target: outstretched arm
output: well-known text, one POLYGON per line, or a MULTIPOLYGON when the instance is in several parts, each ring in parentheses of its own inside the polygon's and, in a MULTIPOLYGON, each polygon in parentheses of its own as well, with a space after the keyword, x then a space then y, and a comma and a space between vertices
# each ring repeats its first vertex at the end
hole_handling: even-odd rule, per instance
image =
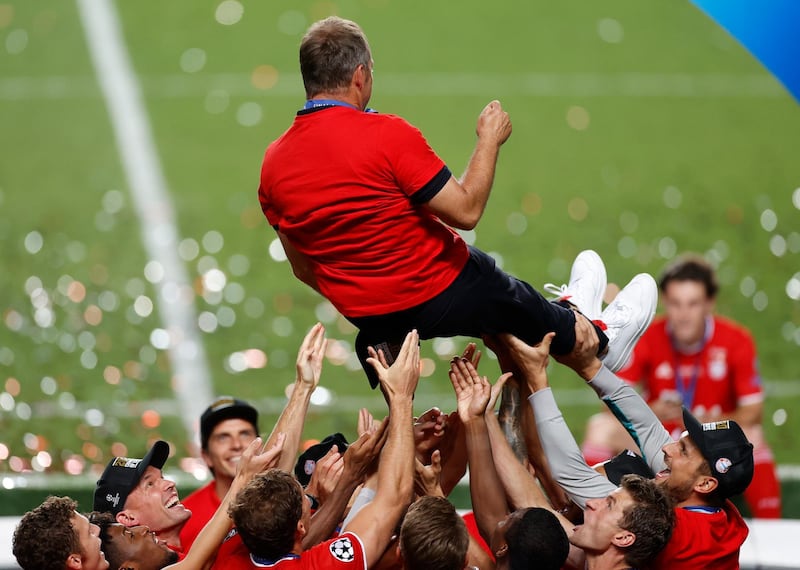
POLYGON ((576 319, 576 343, 572 353, 563 357, 558 357, 559 361, 573 368, 594 390, 632 437, 639 448, 644 459, 656 474, 666 467, 663 459, 662 447, 672 441, 670 436, 655 414, 634 388, 607 369, 597 357, 597 341, 589 323, 584 319, 576 319))
POLYGON ((369 426, 368 430, 349 446, 344 455, 344 469, 332 494, 313 516, 308 534, 303 539, 303 550, 307 549, 316 544, 327 539, 341 520, 345 509, 354 491, 363 481, 369 467, 380 453, 386 439, 388 421, 384 422, 375 426, 369 426))
POLYGON ((470 362, 461 358, 454 358, 451 362, 449 376, 457 398, 457 409, 466 437, 467 456, 470 469, 470 492, 477 525, 485 541, 489 542, 496 525, 508 515, 508 507, 494 463, 491 445, 484 415, 491 396, 491 387, 486 377, 480 377, 470 362))
POLYGON ((281 453, 285 438, 284 434, 278 433, 272 446, 266 449, 262 448, 262 438, 256 438, 243 453, 237 469, 237 473, 233 480, 232 484, 214 515, 204 527, 192 545, 184 560, 166 567, 169 570, 197 570, 208 568, 213 558, 230 529, 232 523, 228 513, 228 506, 238 493, 256 474, 275 466, 281 453))
POLYGON ((557 406, 549 387, 545 368, 543 364, 547 357, 553 333, 549 333, 538 346, 532 347, 511 335, 503 335, 503 340, 532 393, 529 398, 547 460, 556 481, 580 507, 584 509, 587 499, 605 497, 617 487, 586 464, 575 440, 557 406))
POLYGON ((281 456, 278 468, 291 473, 294 467, 304 424, 312 393, 319 383, 323 360, 327 344, 324 326, 320 323, 316 323, 305 337, 299 350, 296 365, 296 378, 289 401, 281 414, 267 442, 269 446, 277 433, 285 433, 285 440, 284 451, 281 456))
POLYGON ((419 354, 419 337, 415 329, 407 335, 400 352, 391 367, 387 366, 384 356, 371 349, 368 361, 375 369, 380 381, 382 390, 389 404, 388 436, 380 458, 377 476, 377 487, 374 499, 360 510, 349 523, 347 530, 356 534, 364 546, 367 567, 371 567, 381 556, 389 542, 396 526, 412 499, 414 479, 414 440, 412 423, 413 397, 419 378, 420 371, 419 354))

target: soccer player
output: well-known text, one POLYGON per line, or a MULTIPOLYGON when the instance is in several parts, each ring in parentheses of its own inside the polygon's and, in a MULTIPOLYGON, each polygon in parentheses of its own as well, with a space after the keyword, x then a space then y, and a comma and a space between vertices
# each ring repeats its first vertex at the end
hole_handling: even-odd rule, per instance
MULTIPOLYGON (((702 424, 685 409, 682 415, 686 430, 677 442, 673 440, 641 396, 627 383, 610 372, 596 357, 596 343, 582 322, 576 325, 576 350, 566 358, 572 360, 569 364, 597 393, 620 421, 629 428, 642 456, 656 475, 655 482, 672 497, 676 520, 672 537, 653 563, 653 568, 676 570, 704 570, 708 568, 738 568, 739 551, 749 531, 741 515, 729 498, 743 492, 753 478, 753 447, 736 421, 726 420, 702 424)), ((554 477, 577 504, 584 506, 614 490, 612 483, 587 465, 559 410, 548 384, 545 368, 548 354, 547 344, 553 335, 548 334, 540 346, 532 347, 508 335, 503 335, 503 341, 531 389, 530 401, 540 437, 554 477)))
POLYGON ((76 511, 77 503, 68 497, 48 497, 42 504, 24 515, 15 530, 13 538, 13 553, 22 570, 41 570, 45 568, 55 570, 107 570, 109 565, 101 548, 100 531, 98 526, 90 523, 86 517, 76 511))
POLYGON ((402 515, 411 501, 414 481, 414 445, 412 409, 413 395, 419 379, 419 350, 416 330, 408 334, 394 363, 389 367, 382 355, 374 353, 369 362, 377 368, 379 380, 390 407, 389 417, 376 434, 381 438, 386 433, 386 443, 381 453, 377 474, 377 486, 373 500, 362 508, 347 524, 339 536, 304 551, 302 545, 304 536, 309 532, 311 504, 297 479, 286 471, 274 469, 255 477, 237 496, 229 511, 243 542, 250 549, 253 568, 268 567, 277 570, 311 568, 370 568, 379 559, 385 550, 402 515))
POLYGON ((238 463, 244 450, 259 434, 258 427, 258 411, 248 403, 231 397, 220 397, 203 412, 200 418, 200 429, 202 456, 213 476, 211 481, 185 498, 182 505, 193 513, 181 530, 180 538, 183 549, 188 550, 197 536, 219 507, 235 476, 238 463))
MULTIPOLYGON (((604 494, 580 504, 584 509, 583 524, 574 524, 552 508, 533 476, 518 460, 504 436, 493 410, 499 388, 509 375, 503 375, 493 388, 485 376, 480 376, 469 361, 456 359, 451 364, 450 378, 456 394, 459 413, 466 431, 470 468, 470 489, 477 520, 483 536, 490 538, 498 569, 523 570, 536 560, 536 567, 558 569, 565 565, 570 568, 626 569, 647 566, 664 547, 672 530, 675 519, 668 495, 652 481, 636 475, 625 475, 619 488, 586 466, 597 477, 607 482, 604 494), (508 515, 508 502, 522 507, 508 515)), ((531 368, 528 361, 516 358, 524 380, 531 368)), ((540 362, 546 359, 546 350, 532 353, 540 362)), ((549 334, 533 352, 551 339, 549 334)))
MULTIPOLYGON (((368 345, 383 350, 390 362, 408 330, 417 329, 421 339, 510 331, 532 345, 551 329, 559 335, 551 347, 555 355, 572 351, 575 319, 600 320, 593 328, 608 367, 618 369, 653 316, 657 294, 654 282, 637 282, 638 292, 629 308, 582 316, 563 305, 551 303, 529 285, 499 270, 490 256, 466 244, 452 228, 471 229, 479 222, 491 192, 499 150, 511 134, 511 120, 498 101, 491 101, 478 116, 475 149, 463 176, 458 180, 417 129, 398 116, 371 112, 367 107, 373 88, 373 60, 366 36, 356 23, 333 16, 313 24, 302 39, 299 56, 307 100, 289 129, 265 150, 258 192, 262 210, 279 237, 296 277, 326 297, 358 330, 356 352, 374 389, 378 384, 375 373, 366 363, 368 345)), ((597 301, 580 304, 588 309, 601 304, 597 301)), ((567 291, 567 296, 580 297, 579 291, 567 291)))
MULTIPOLYGON (((749 331, 738 323, 714 314, 718 283, 712 266, 702 257, 690 254, 677 258, 663 272, 659 284, 665 314, 654 321, 638 343, 628 364, 619 372, 619 376, 633 383, 641 382, 647 402, 676 440, 684 429, 682 407, 686 408, 703 422, 713 422, 726 418, 734 419, 754 446, 754 480, 743 494, 752 515, 757 518, 779 518, 781 514, 780 486, 772 453, 764 437, 762 425, 764 391, 758 370, 755 345, 749 331)), ((615 451, 631 442, 617 422, 606 413, 592 420, 585 451, 610 448, 615 451)))

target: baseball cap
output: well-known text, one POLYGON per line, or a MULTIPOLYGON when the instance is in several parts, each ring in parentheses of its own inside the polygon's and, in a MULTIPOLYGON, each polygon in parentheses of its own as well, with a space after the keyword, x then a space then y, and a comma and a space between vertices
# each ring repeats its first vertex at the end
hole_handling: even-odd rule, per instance
POLYGON ((616 485, 620 485, 622 477, 627 474, 636 474, 651 479, 656 476, 641 456, 628 449, 626 449, 616 456, 603 464, 607 478, 616 485))
POLYGON ((298 480, 303 487, 307 486, 316 466, 316 462, 324 456, 336 444, 339 453, 344 453, 348 447, 348 443, 343 434, 337 432, 326 437, 320 442, 311 446, 299 456, 295 466, 294 472, 298 480))
POLYGON ((725 420, 701 424, 685 407, 683 413, 684 424, 689 435, 704 457, 708 462, 713 477, 717 479, 723 496, 728 497, 740 494, 745 490, 752 480, 754 471, 753 446, 747 439, 741 427, 734 420, 725 420))
POLYGON ((207 408, 202 414, 200 420, 201 448, 205 450, 207 446, 210 436, 216 426, 223 421, 230 419, 242 419, 252 424, 258 434, 258 411, 252 406, 245 401, 228 396, 221 396, 207 408))
POLYGON ((161 470, 169 455, 169 443, 158 439, 142 459, 137 459, 122 457, 115 457, 108 464, 100 478, 97 482, 93 500, 93 510, 101 512, 110 512, 115 515, 123 510, 127 497, 137 485, 149 465, 161 470))

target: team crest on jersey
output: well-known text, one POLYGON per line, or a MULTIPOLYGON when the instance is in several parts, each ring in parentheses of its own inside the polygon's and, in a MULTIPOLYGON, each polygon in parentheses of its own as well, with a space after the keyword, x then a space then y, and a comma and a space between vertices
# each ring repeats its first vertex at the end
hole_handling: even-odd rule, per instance
POLYGON ((355 558, 355 550, 349 537, 343 537, 332 542, 329 548, 331 553, 336 560, 344 562, 352 562, 355 558))
POLYGON ((708 373, 709 377, 713 380, 719 381, 724 379, 728 372, 727 361, 727 351, 722 348, 712 350, 709 356, 708 373))

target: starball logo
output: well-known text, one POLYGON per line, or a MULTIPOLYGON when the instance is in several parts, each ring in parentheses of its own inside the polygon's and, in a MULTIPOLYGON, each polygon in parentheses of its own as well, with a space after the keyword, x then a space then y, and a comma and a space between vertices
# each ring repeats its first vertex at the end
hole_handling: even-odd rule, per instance
POLYGON ((120 497, 119 492, 112 496, 109 492, 106 496, 106 498, 107 502, 111 504, 113 508, 116 508, 120 500, 120 497))

